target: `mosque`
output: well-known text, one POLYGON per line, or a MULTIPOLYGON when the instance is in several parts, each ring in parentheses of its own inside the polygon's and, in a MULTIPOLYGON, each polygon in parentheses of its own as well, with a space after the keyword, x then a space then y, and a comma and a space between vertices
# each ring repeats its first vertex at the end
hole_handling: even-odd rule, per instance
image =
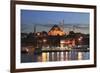
POLYGON ((48 35, 55 36, 63 36, 67 34, 57 25, 54 25, 50 30, 48 33, 48 35))

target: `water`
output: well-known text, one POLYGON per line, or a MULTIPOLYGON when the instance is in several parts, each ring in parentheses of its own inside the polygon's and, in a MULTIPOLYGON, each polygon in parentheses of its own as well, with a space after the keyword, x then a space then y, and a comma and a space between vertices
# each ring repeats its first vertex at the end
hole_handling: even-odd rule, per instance
POLYGON ((45 62, 58 61, 65 61, 78 60, 86 60, 90 59, 90 54, 88 50, 88 52, 84 52, 70 51, 65 51, 61 52, 48 52, 34 53, 21 53, 21 61, 22 63, 31 62, 45 62))

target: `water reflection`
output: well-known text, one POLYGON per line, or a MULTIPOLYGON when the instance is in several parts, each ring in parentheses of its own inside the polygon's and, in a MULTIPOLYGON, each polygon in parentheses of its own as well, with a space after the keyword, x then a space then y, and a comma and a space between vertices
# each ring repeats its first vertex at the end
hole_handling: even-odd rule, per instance
POLYGON ((74 51, 64 51, 60 52, 48 52, 34 53, 22 53, 21 56, 21 62, 24 62, 22 63, 27 62, 42 62, 55 61, 65 61, 78 60, 88 60, 90 58, 89 55, 89 51, 87 52, 82 52, 78 51, 80 52, 74 51))

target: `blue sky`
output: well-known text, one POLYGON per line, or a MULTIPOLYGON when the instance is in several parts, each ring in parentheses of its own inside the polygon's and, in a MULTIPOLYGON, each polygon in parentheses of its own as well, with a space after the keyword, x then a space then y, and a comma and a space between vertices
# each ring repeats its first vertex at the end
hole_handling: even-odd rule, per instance
MULTIPOLYGON (((49 11, 43 11, 29 10, 21 10, 21 31, 24 32, 33 32, 34 28, 34 25, 39 24, 46 24, 44 25, 52 24, 50 25, 54 24, 58 24, 62 21, 64 20, 64 24, 78 24, 83 25, 84 23, 84 26, 88 26, 89 24, 89 13, 84 13, 80 12, 82 13, 76 12, 63 12, 49 11)), ((42 31, 44 28, 45 27, 42 27, 38 26, 37 31, 40 31, 38 30, 42 31)), ((46 31, 47 31, 51 28, 45 28, 45 32, 46 31)), ((89 31, 84 31, 87 32, 89 31)))

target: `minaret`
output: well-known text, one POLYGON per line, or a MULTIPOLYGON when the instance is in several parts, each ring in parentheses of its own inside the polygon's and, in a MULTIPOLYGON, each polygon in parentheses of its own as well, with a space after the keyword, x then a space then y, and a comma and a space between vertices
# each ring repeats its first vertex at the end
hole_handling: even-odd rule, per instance
POLYGON ((60 24, 61 25, 61 29, 64 30, 64 20, 62 20, 60 24))
POLYGON ((34 34, 36 34, 36 25, 34 25, 34 34))
POLYGON ((62 27, 64 30, 64 19, 62 22, 62 27))

